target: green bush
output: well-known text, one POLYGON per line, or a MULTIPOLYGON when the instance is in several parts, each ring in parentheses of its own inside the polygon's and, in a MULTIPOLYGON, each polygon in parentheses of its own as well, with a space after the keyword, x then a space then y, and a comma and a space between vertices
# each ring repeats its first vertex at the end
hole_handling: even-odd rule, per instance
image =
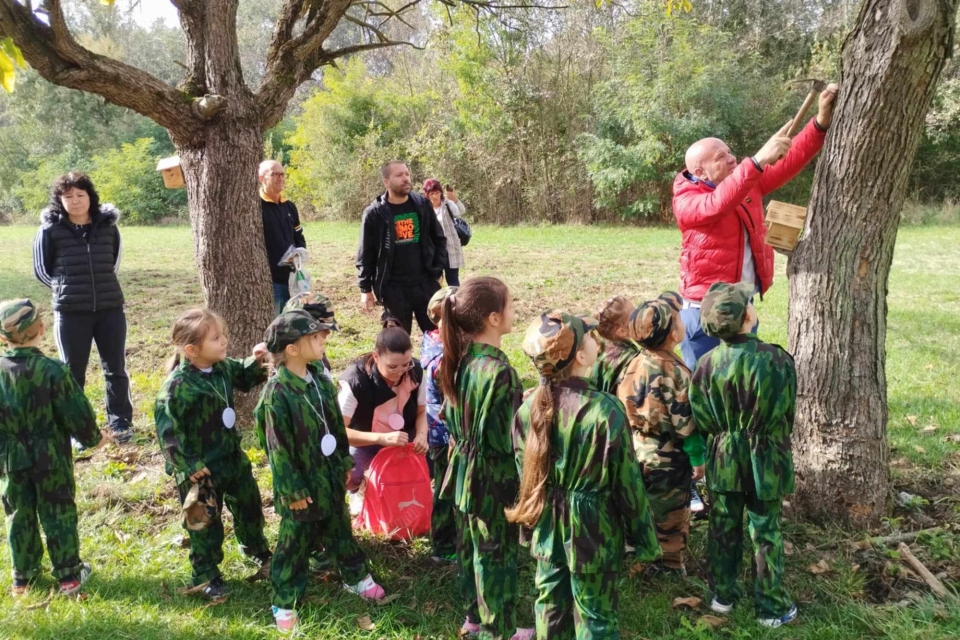
POLYGON ((159 155, 154 152, 155 142, 153 138, 141 138, 132 143, 123 143, 119 149, 110 150, 93 158, 94 167, 90 174, 102 202, 112 203, 122 212, 124 221, 129 224, 149 224, 158 222, 165 217, 182 214, 186 207, 186 191, 182 189, 168 189, 164 187, 162 178, 155 170, 159 155))

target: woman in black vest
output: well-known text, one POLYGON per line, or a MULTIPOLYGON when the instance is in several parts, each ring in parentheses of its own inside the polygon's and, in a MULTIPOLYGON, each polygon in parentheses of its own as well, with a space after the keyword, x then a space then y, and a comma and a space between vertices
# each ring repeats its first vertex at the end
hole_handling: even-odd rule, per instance
POLYGON ((412 346, 409 334, 393 320, 387 320, 384 329, 378 334, 374 351, 362 356, 349 366, 339 379, 340 389, 338 400, 345 422, 350 451, 356 463, 348 481, 348 488, 351 492, 351 512, 357 512, 362 503, 362 492, 358 492, 362 484, 364 474, 377 452, 385 446, 404 446, 412 441, 416 453, 424 454, 428 451, 425 389, 422 366, 412 356, 412 346))
POLYGON ((89 177, 80 172, 70 172, 59 177, 52 186, 49 205, 41 214, 41 225, 34 242, 33 253, 34 272, 38 280, 52 290, 52 306, 54 317, 54 337, 60 358, 69 366, 79 385, 83 388, 92 342, 96 342, 105 379, 107 419, 119 443, 131 439, 132 406, 128 376, 125 365, 125 342, 127 326, 123 308, 124 298, 116 274, 120 265, 122 249, 120 233, 116 225, 121 213, 110 204, 100 204, 98 195, 89 177))

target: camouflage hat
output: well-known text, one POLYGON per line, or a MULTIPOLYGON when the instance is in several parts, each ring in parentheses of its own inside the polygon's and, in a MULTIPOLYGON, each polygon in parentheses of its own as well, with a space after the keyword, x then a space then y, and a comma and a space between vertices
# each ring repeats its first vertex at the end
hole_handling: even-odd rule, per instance
POLYGON ((307 312, 303 310, 293 310, 284 312, 269 325, 264 335, 264 341, 270 353, 281 353, 285 347, 296 342, 302 337, 326 330, 322 323, 316 320, 307 312))
POLYGON ((701 323, 704 331, 708 336, 724 339, 730 338, 739 333, 747 313, 747 309, 753 294, 753 287, 746 284, 732 284, 724 282, 717 282, 710 286, 702 301, 701 310, 701 323))
POLYGON ((548 378, 555 378, 564 373, 573 361, 585 335, 597 327, 597 321, 589 316, 577 316, 554 310, 543 314, 528 327, 522 346, 523 350, 530 358, 541 375, 548 378))
POLYGON ((319 322, 321 326, 321 330, 339 330, 339 327, 334 317, 334 310, 331 301, 325 296, 318 292, 312 291, 300 294, 290 299, 284 307, 283 311, 301 310, 305 311, 311 315, 313 319, 319 322))
POLYGON ((662 300, 668 303, 674 311, 678 312, 681 311, 683 304, 683 299, 681 295, 674 291, 664 291, 658 298, 658 300, 662 300))
POLYGON ((655 349, 664 344, 674 325, 673 319, 677 313, 669 302, 661 297, 643 303, 631 314, 628 325, 630 338, 645 347, 655 349))
POLYGON ((429 320, 435 324, 440 321, 442 313, 442 306, 447 297, 455 293, 460 288, 457 286, 449 286, 439 289, 430 299, 427 306, 427 312, 429 320))
POLYGON ((42 326, 38 310, 29 299, 8 300, 0 303, 0 335, 9 342, 17 344, 27 342, 38 335, 42 326))
POLYGON ((197 483, 193 484, 183 504, 183 511, 184 523, 187 529, 193 531, 202 531, 218 518, 218 514, 216 493, 209 477, 203 477, 197 483))

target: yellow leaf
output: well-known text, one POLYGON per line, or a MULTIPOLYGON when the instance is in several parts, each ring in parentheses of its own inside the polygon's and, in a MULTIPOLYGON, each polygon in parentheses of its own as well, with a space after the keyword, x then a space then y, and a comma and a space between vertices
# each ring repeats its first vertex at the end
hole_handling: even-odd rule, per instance
POLYGON ((0 51, 0 83, 7 92, 11 94, 14 90, 15 84, 15 74, 13 61, 10 59, 4 51, 0 51))
POLYGON ((108 6, 113 6, 115 0, 100 0, 101 4, 108 6))
POLYGON ((689 0, 683 0, 683 7, 685 12, 689 13, 692 9, 692 5, 689 0))

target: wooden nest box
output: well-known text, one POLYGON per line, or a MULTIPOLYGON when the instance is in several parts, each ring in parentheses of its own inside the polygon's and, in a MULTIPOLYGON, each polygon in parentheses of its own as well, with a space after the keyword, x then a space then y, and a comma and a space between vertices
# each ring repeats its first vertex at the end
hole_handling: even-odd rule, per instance
POLYGON ((765 223, 766 229, 765 244, 787 251, 792 251, 795 247, 803 230, 807 213, 807 208, 776 201, 771 201, 767 208, 765 223))
POLYGON ((170 189, 183 188, 185 185, 182 169, 181 169, 178 156, 169 157, 161 159, 158 164, 156 170, 162 174, 164 182, 166 188, 170 189))

